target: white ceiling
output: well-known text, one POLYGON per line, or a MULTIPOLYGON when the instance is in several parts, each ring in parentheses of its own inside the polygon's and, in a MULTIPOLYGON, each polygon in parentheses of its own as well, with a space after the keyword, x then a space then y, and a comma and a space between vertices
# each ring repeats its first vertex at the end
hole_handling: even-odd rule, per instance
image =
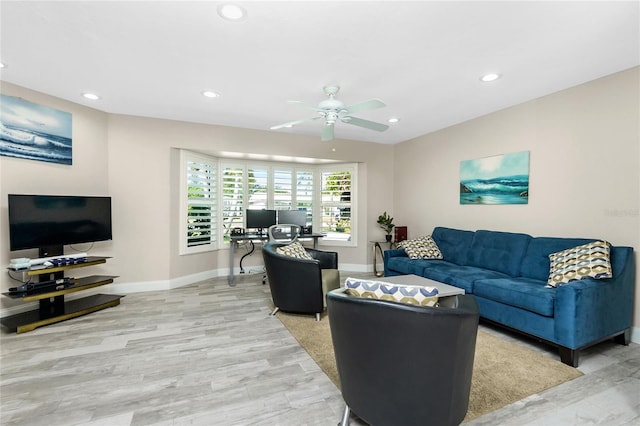
MULTIPOLYGON (((321 87, 335 81, 342 87, 337 97, 347 105, 380 97, 388 107, 353 115, 382 123, 394 115, 402 120, 383 133, 337 122, 335 137, 382 143, 397 143, 501 109, 639 65, 640 61, 639 2, 530 2, 334 1, 312 2, 237 2, 249 13, 240 23, 223 20, 216 11, 220 1, 104 1, 4 1, 0 3, 2 80, 108 112, 266 130, 275 124, 314 116, 314 111, 285 102, 292 99, 315 105, 325 98, 321 87), (504 76, 494 83, 481 83, 478 77, 491 70, 504 76), (86 91, 98 93, 103 99, 91 102, 80 96, 86 91), (211 100, 200 95, 205 89, 219 92, 221 97, 211 100)), ((320 136, 322 121, 312 121, 280 132, 320 136)))

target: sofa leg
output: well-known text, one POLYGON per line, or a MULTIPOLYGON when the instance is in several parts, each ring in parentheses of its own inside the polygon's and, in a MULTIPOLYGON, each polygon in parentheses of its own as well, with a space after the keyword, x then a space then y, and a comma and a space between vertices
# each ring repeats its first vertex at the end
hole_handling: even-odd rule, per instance
POLYGON ((270 314, 270 316, 275 316, 276 314, 279 310, 278 306, 277 308, 276 306, 273 311, 270 314))
POLYGON ((342 420, 338 425, 339 426, 349 426, 350 422, 349 418, 350 416, 350 410, 349 406, 346 405, 345 408, 343 415, 342 420))
POLYGON ((579 359, 579 350, 576 350, 561 346, 560 345, 559 351, 561 362, 575 368, 578 367, 579 359))
POLYGON ((619 344, 627 346, 629 345, 630 341, 631 334, 630 329, 626 329, 624 332, 614 337, 614 341, 619 344))
POLYGON ((314 314, 316 315, 316 320, 318 323, 321 319, 321 314, 319 313, 314 314))

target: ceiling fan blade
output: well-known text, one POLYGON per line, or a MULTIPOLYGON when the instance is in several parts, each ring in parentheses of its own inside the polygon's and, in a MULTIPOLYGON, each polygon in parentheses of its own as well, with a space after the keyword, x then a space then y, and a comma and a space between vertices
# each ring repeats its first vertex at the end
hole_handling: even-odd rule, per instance
POLYGON ((354 125, 362 127, 381 132, 386 130, 390 127, 384 124, 362 119, 360 118, 348 116, 343 118, 342 121, 345 123, 354 125))
POLYGON ((322 134, 321 140, 324 141, 328 141, 333 140, 334 136, 334 124, 332 123, 330 124, 326 124, 323 129, 322 134))
POLYGON ((291 104, 295 104, 306 108, 311 109, 315 111, 322 111, 322 109, 321 109, 316 106, 300 101, 296 101, 290 100, 291 101, 286 101, 291 104))
POLYGON ((346 109, 349 114, 358 112, 368 110, 384 107, 387 106, 379 99, 374 99, 362 102, 346 107, 346 109))
POLYGON ((318 116, 318 117, 314 117, 285 123, 277 125, 270 127, 271 130, 276 130, 287 127, 292 127, 298 124, 308 121, 316 120, 322 117, 318 116))

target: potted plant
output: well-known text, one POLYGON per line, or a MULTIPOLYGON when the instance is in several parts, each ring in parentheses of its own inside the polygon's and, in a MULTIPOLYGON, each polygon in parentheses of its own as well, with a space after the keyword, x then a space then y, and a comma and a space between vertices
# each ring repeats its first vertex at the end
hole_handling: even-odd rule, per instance
POLYGON ((393 223, 393 217, 389 216, 386 211, 383 214, 378 216, 377 222, 381 229, 383 229, 386 233, 386 241, 390 242, 391 240, 391 233, 395 225, 393 223))

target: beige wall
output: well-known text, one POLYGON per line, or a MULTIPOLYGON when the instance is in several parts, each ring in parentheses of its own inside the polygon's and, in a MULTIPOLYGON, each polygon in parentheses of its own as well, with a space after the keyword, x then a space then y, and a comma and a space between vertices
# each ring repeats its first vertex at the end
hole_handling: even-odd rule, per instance
MULTIPOLYGON (((463 229, 484 229, 521 232, 536 236, 603 238, 615 245, 633 246, 636 251, 640 249, 640 150, 639 67, 585 84, 396 145, 394 207, 398 221, 408 225, 410 237, 430 233, 435 226, 446 226, 463 229), (530 151, 530 195, 528 205, 459 205, 459 169, 461 161, 519 151, 530 151)), ((634 325, 637 331, 640 326, 640 291, 636 290, 634 325)), ((636 289, 640 281, 640 271, 636 267, 636 289)))
MULTIPOLYGON (((113 241, 96 244, 91 254, 112 256, 101 272, 119 275, 114 286, 135 285, 140 289, 170 287, 187 282, 205 274, 214 275, 228 267, 228 250, 183 256, 178 255, 178 238, 179 148, 211 153, 238 152, 321 159, 359 163, 358 188, 358 219, 361 225, 356 248, 335 248, 340 254, 340 263, 363 270, 370 267, 371 260, 369 240, 382 238, 382 232, 376 227, 375 220, 383 210, 392 211, 393 146, 344 140, 327 143, 316 137, 295 136, 277 132, 261 131, 101 113, 95 110, 3 82, 2 93, 71 112, 73 116, 73 166, 65 166, 0 156, 0 182, 2 218, 0 241, 0 264, 7 265, 10 257, 38 257, 35 249, 9 253, 6 214, 7 193, 44 193, 109 195, 113 197, 113 241)), ((6 298, 0 298, 0 306, 4 308, 18 304, 6 298)), ((261 264, 259 251, 244 265, 261 264)), ((14 285, 7 280, 1 280, 2 292, 14 285)))

